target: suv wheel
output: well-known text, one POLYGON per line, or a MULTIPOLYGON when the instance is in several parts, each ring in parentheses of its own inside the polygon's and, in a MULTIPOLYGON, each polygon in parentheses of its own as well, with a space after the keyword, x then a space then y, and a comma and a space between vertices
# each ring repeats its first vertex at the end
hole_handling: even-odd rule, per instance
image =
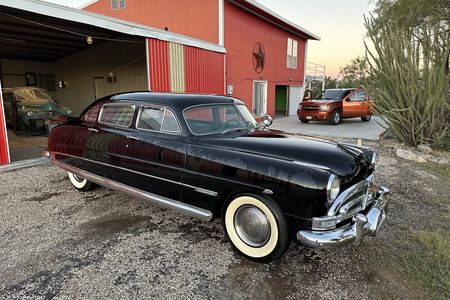
POLYGON ((340 124, 339 123, 341 119, 341 114, 339 110, 334 110, 331 117, 329 124, 334 125, 340 124))
POLYGON ((369 116, 361 117, 361 119, 363 122, 367 122, 371 120, 371 115, 367 115, 369 116))
POLYGON ((282 256, 289 246, 290 242, 287 229, 287 225, 285 220, 284 215, 278 205, 272 200, 262 196, 248 194, 239 196, 231 201, 224 210, 223 217, 223 224, 227 235, 235 251, 255 261, 272 261, 282 256))

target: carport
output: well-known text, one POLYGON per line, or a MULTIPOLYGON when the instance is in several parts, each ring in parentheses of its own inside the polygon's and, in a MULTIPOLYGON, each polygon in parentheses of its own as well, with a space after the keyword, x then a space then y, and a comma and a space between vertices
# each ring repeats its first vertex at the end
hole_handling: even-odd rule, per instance
MULTIPOLYGON (((78 115, 89 103, 103 96, 119 92, 137 90, 146 90, 216 92, 224 87, 224 76, 219 76, 217 85, 211 90, 186 90, 191 86, 198 86, 197 82, 191 82, 191 77, 196 79, 203 70, 196 68, 196 62, 183 59, 183 51, 196 51, 203 55, 190 55, 202 58, 206 55, 215 57, 223 72, 224 49, 220 46, 140 25, 79 10, 44 2, 31 0, 4 0, 0 5, 0 79, 2 88, 34 86, 46 89, 59 106, 70 107, 74 115, 78 115), (191 76, 184 75, 185 69, 191 76), (172 48, 176 50, 171 53, 172 48)), ((3 103, 0 107, 0 164, 38 156, 46 143, 46 138, 40 137, 17 136, 12 129, 5 128, 3 103), (8 139, 10 154, 8 155, 8 139)))

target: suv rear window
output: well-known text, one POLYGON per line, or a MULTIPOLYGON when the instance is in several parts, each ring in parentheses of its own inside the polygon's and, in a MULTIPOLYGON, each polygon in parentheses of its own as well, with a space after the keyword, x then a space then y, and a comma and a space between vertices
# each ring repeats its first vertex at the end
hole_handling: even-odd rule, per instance
POLYGON ((100 123, 125 127, 129 127, 131 125, 133 118, 135 109, 134 105, 128 104, 106 104, 102 106, 100 113, 99 122, 100 123))

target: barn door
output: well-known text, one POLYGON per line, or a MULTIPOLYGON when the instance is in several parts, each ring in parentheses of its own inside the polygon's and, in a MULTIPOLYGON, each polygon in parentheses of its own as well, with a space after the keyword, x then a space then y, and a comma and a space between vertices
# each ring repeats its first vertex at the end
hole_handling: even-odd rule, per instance
POLYGON ((107 95, 106 92, 106 81, 105 77, 94 77, 95 98, 97 100, 107 95))
POLYGON ((289 116, 296 115, 299 104, 301 101, 303 97, 303 93, 304 87, 290 86, 289 89, 289 105, 288 114, 289 116))
POLYGON ((253 108, 252 112, 254 116, 262 116, 267 113, 267 81, 254 81, 253 84, 253 108))
POLYGON ((3 103, 3 99, 1 85, 1 80, 0 83, 0 165, 10 163, 9 147, 8 142, 6 123, 4 107, 3 103))

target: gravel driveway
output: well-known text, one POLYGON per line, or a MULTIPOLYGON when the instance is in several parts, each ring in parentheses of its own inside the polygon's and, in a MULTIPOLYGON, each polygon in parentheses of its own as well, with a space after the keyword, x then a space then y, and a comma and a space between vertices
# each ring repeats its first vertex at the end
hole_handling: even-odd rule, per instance
POLYGON ((391 154, 392 150, 383 150, 377 174, 378 180, 392 189, 391 214, 376 239, 368 238, 362 246, 337 250, 312 250, 293 243, 283 259, 269 264, 254 263, 235 254, 225 239, 220 220, 206 222, 184 216, 152 205, 145 201, 103 188, 83 194, 72 188, 64 171, 50 165, 41 166, 0 174, 0 263, 0 298, 32 299, 124 299, 128 298, 177 299, 282 299, 389 299, 398 298, 417 299, 424 298, 422 291, 395 269, 385 263, 387 256, 396 254, 395 243, 399 228, 436 213, 437 207, 423 211, 423 206, 412 205, 405 208, 404 201, 417 201, 414 193, 430 175, 417 173, 419 183, 406 183, 404 175, 413 172, 408 164, 397 161, 391 154), (406 185, 410 186, 408 193, 401 192, 406 185))

